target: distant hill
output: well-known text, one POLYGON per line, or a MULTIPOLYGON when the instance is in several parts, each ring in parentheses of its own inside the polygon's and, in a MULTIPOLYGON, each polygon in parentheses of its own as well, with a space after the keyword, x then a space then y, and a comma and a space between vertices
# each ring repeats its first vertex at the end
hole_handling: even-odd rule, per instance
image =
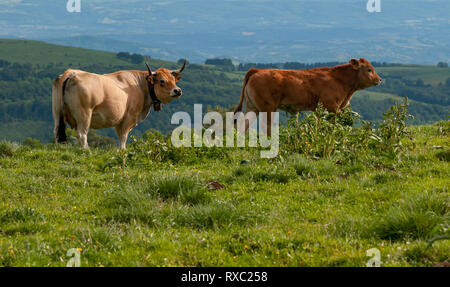
MULTIPOLYGON (((69 67, 77 68, 96 73, 106 73, 124 69, 146 70, 144 63, 134 64, 118 58, 115 53, 54 45, 36 41, 0 39, 0 139, 20 141, 27 137, 34 137, 46 142, 52 140, 51 87, 53 79, 69 67)), ((351 102, 353 109, 361 114, 365 119, 377 122, 393 101, 408 95, 411 104, 410 110, 415 116, 413 123, 427 123, 448 118, 450 99, 449 91, 450 79, 450 69, 432 66, 408 65, 395 67, 382 67, 376 69, 385 80, 383 85, 357 93, 351 102)), ((238 103, 243 79, 245 72, 231 71, 220 66, 189 64, 185 71, 179 85, 184 91, 183 97, 163 107, 163 111, 156 113, 152 111, 147 120, 140 124, 132 133, 137 136, 152 127, 166 133, 175 127, 170 124, 171 115, 177 111, 186 111, 193 114, 193 104, 200 103, 204 105, 204 109, 217 106, 228 108, 238 103)), ((151 58, 150 63, 153 68, 163 66, 171 69, 179 67, 178 63, 151 58)), ((100 134, 116 137, 112 129, 99 130, 100 134)))
MULTIPOLYGON (((0 58, 13 63, 39 65, 43 65, 45 66, 51 64, 59 66, 69 66, 73 67, 78 66, 83 66, 95 64, 118 65, 126 65, 130 63, 116 57, 116 53, 97 50, 58 45, 51 44, 40 41, 7 39, 0 39, 0 58)), ((155 59, 155 63, 161 64, 168 62, 155 59)))

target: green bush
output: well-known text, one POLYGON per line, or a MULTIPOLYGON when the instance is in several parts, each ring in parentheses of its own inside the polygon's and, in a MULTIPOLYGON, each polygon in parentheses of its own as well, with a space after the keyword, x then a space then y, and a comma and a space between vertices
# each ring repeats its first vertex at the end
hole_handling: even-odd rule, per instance
POLYGON ((24 146, 26 146, 32 148, 41 148, 42 146, 41 142, 37 139, 26 137, 22 144, 24 146))
POLYGON ((3 140, 4 141, 0 141, 0 157, 12 157, 15 153, 18 147, 16 144, 8 142, 3 140))
POLYGON ((281 150, 288 154, 291 153, 301 153, 311 157, 322 158, 338 157, 345 161, 368 160, 379 155, 394 159, 401 155, 405 149, 402 140, 410 136, 406 127, 406 119, 410 117, 407 110, 407 98, 405 98, 404 103, 399 105, 397 102, 384 114, 384 118, 381 124, 375 129, 371 128, 371 123, 360 119, 359 114, 352 112, 350 107, 347 107, 337 114, 330 113, 321 105, 313 112, 301 117, 299 113, 294 117, 289 118, 287 126, 282 128, 280 134, 281 150))

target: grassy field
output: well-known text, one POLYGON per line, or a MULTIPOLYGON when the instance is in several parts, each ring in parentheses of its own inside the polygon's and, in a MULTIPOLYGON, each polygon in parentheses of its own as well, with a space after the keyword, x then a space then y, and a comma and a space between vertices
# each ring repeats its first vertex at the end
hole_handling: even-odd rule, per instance
POLYGON ((118 152, 115 148, 83 150, 76 145, 41 145, 31 140, 20 146, 6 142, 0 143, 0 266, 65 266, 69 259, 65 252, 76 247, 81 253, 81 266, 365 266, 369 258, 366 254, 367 249, 378 248, 381 253, 382 266, 441 266, 450 260, 450 240, 439 240, 429 246, 427 241, 435 236, 447 234, 450 221, 449 189, 449 155, 450 121, 429 126, 407 127, 408 136, 401 139, 403 151, 393 158, 384 156, 375 149, 373 155, 363 160, 348 160, 338 153, 318 157, 314 149, 324 147, 312 139, 304 143, 305 152, 295 152, 282 148, 279 156, 273 159, 260 159, 258 148, 173 149, 156 136, 135 141, 126 151, 118 152))

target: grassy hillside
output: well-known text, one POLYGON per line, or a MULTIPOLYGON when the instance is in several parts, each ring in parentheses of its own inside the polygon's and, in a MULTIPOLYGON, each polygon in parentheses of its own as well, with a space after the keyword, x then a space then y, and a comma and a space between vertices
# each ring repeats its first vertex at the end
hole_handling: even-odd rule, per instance
MULTIPOLYGON (((106 73, 124 69, 145 69, 144 63, 134 64, 120 59, 113 53, 47 44, 42 42, 23 40, 0 40, 0 139, 22 141, 27 137, 33 137, 45 142, 52 141, 51 85, 54 78, 69 67, 77 68, 96 73, 106 73)), ((450 102, 450 81, 450 69, 415 65, 376 68, 385 80, 384 84, 358 93, 351 102, 354 110, 360 113, 366 119, 376 122, 380 121, 383 112, 398 98, 409 97, 411 101, 410 111, 416 118, 409 122, 417 124, 430 123, 440 120, 447 119, 450 102)), ((162 112, 157 113, 151 112, 147 120, 142 123, 133 131, 134 135, 139 136, 152 127, 164 133, 168 132, 173 128, 170 124, 171 115, 177 111, 186 111, 193 114, 193 103, 202 103, 205 108, 219 106, 226 108, 238 104, 244 72, 230 71, 228 67, 192 64, 187 67, 179 84, 185 93, 183 97, 164 107, 162 112)), ((176 63, 151 58, 150 63, 154 69, 163 66, 169 68, 179 67, 176 63)), ((104 135, 108 135, 115 138, 114 130, 110 129, 98 131, 104 135)))
POLYGON ((34 65, 47 65, 51 63, 56 64, 69 65, 69 64, 81 66, 96 63, 107 63, 121 65, 128 63, 115 57, 115 53, 81 49, 77 48, 53 45, 37 41, 25 40, 18 40, 0 39, 0 51, 1 59, 22 64, 30 63, 34 65))
POLYGON ((66 254, 69 249, 76 248, 81 252, 81 266, 365 266, 369 258, 365 255, 368 248, 380 249, 382 266, 442 266, 450 260, 450 240, 439 240, 428 246, 428 240, 447 233, 450 222, 449 189, 449 122, 426 126, 417 126, 404 129, 401 115, 374 131, 359 128, 354 130, 337 123, 331 125, 324 121, 316 126, 321 134, 309 133, 300 140, 296 135, 308 130, 305 126, 315 121, 312 117, 292 130, 283 130, 281 134, 281 150, 278 157, 268 160, 259 158, 259 148, 175 148, 158 134, 148 134, 144 139, 136 141, 124 152, 108 149, 81 150, 77 145, 42 145, 29 141, 20 146, 5 142, 0 142, 0 266, 65 266, 70 258, 66 254), (337 142, 328 140, 331 135, 337 142))
POLYGON ((437 85, 440 83, 444 83, 450 76, 450 69, 446 68, 439 68, 435 66, 427 65, 402 65, 404 66, 388 67, 381 67, 377 68, 377 72, 383 77, 391 78, 396 77, 403 77, 407 79, 412 81, 416 80, 420 78, 427 84, 437 85))
MULTIPOLYGON (((48 64, 52 64, 64 66, 79 67, 100 63, 110 65, 126 65, 130 63, 116 57, 116 53, 71 47, 50 44, 38 41, 26 40, 0 39, 0 59, 13 63, 39 65, 47 66, 48 64)), ((156 59, 151 62, 156 65, 166 64, 169 62, 156 59)))

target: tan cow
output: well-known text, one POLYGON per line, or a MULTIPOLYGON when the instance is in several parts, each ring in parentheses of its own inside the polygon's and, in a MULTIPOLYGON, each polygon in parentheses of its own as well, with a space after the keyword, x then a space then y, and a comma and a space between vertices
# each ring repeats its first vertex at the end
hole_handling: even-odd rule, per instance
MULTIPOLYGON (((246 112, 253 112, 257 115, 261 112, 267 112, 267 132, 270 136, 272 122, 271 113, 278 109, 285 110, 290 112, 308 110, 315 110, 319 102, 322 103, 327 110, 334 113, 338 112, 343 108, 348 105, 353 94, 358 90, 364 89, 381 83, 381 79, 375 71, 373 66, 362 57, 360 60, 352 59, 346 64, 333 67, 328 67, 303 70, 257 69, 253 68, 248 71, 245 77, 239 104, 235 112, 236 113, 242 110, 243 101, 246 100, 246 112)), ((251 123, 247 122, 245 126, 245 133, 251 124, 251 123)))
POLYGON ((66 142, 65 128, 67 123, 74 129, 82 146, 88 149, 87 136, 89 128, 97 129, 115 127, 121 149, 125 148, 129 132, 148 116, 152 104, 155 110, 160 110, 160 103, 167 104, 174 99, 181 97, 182 91, 176 84, 181 78, 181 73, 186 65, 185 61, 183 65, 179 70, 171 70, 160 68, 153 72, 147 64, 148 72, 143 71, 127 70, 101 75, 78 70, 68 69, 54 81, 52 89, 52 109, 54 121, 54 136, 58 142, 66 142))

